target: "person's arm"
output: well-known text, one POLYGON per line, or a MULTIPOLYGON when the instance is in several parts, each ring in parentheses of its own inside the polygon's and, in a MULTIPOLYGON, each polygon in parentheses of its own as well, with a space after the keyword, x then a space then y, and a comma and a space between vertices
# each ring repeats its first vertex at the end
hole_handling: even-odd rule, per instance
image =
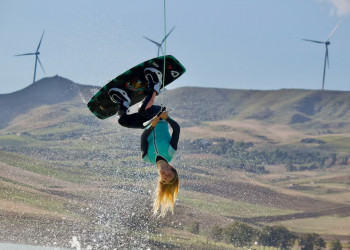
POLYGON ((141 154, 143 159, 147 154, 148 150, 148 143, 147 139, 151 132, 152 132, 153 128, 151 125, 150 127, 145 130, 144 131, 141 136, 141 154))
POLYGON ((166 120, 169 123, 173 130, 171 139, 170 144, 173 148, 173 149, 177 150, 178 143, 180 134, 180 127, 178 123, 170 118, 169 116, 166 120))
POLYGON ((170 144, 171 145, 173 149, 177 150, 178 143, 179 139, 180 131, 180 127, 178 123, 174 120, 169 117, 167 112, 163 112, 160 116, 160 118, 161 118, 168 122, 172 129, 173 130, 171 139, 170 144))
POLYGON ((142 158, 143 158, 147 155, 148 149, 148 142, 147 140, 150 134, 153 130, 159 121, 159 117, 155 117, 152 122, 150 126, 146 129, 144 131, 141 136, 141 146, 142 158))

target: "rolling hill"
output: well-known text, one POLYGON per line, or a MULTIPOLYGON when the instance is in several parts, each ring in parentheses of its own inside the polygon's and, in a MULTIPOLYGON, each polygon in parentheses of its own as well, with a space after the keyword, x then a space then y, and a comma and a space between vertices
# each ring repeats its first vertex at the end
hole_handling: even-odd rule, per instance
MULTIPOLYGON (((166 91, 165 98, 166 105, 174 108, 174 115, 185 120, 198 121, 212 121, 228 119, 255 120, 273 124, 289 125, 299 130, 307 131, 314 134, 341 133, 350 132, 350 92, 338 91, 328 91, 287 89, 266 91, 254 90, 215 89, 210 88, 185 87, 166 91)), ((9 94, 0 95, 0 105, 2 109, 2 115, 0 119, 0 128, 5 128, 7 124, 17 116, 42 105, 51 105, 71 101, 80 104, 89 99, 98 87, 77 84, 67 79, 57 76, 45 78, 19 91, 9 94)))
MULTIPOLYGON (((186 87, 164 91, 165 105, 175 109, 170 114, 179 121, 182 127, 179 151, 172 164, 180 169, 181 188, 174 214, 160 220, 149 215, 156 174, 154 167, 141 162, 139 158, 139 137, 142 131, 123 128, 119 126, 115 117, 102 121, 92 115, 85 105, 99 87, 78 84, 58 76, 42 79, 22 90, 10 94, 0 95, 0 214, 1 226, 0 241, 22 243, 68 246, 72 236, 78 236, 84 247, 90 246, 99 247, 105 245, 110 248, 123 245, 131 249, 135 247, 203 249, 206 239, 205 233, 214 225, 226 226, 234 220, 244 221, 259 228, 264 225, 283 224, 296 232, 317 232, 331 239, 335 237, 345 238, 350 232, 350 199, 348 160, 350 136, 350 92, 298 90, 276 90, 272 91, 240 90, 186 87), (284 163, 264 159, 274 155, 293 155, 298 171, 287 171, 284 163), (309 167, 313 162, 299 162, 297 157, 307 157, 325 163, 320 167, 302 172, 302 167, 309 167), (203 234, 196 236, 187 231, 192 222, 200 222, 203 234), (247 168, 264 165, 264 171, 254 172, 247 168), (329 224, 330 219, 342 224, 342 230, 329 224)), ((220 249, 217 245, 213 244, 213 249, 220 249)))
POLYGON ((79 96, 83 95, 87 96, 92 94, 88 93, 94 87, 74 83, 67 79, 57 76, 49 78, 45 78, 38 81, 21 90, 8 94, 0 94, 0 105, 2 114, 0 118, 0 129, 5 127, 14 119, 19 115, 25 114, 32 109, 45 105, 52 105, 65 102, 70 101, 79 96))
POLYGON ((168 92, 167 105, 176 107, 176 114, 185 119, 189 117, 198 121, 203 121, 207 120, 211 121, 227 119, 251 119, 266 122, 272 124, 280 124, 289 125, 295 128, 317 134, 322 133, 336 133, 349 132, 350 92, 299 90, 288 89, 268 91, 248 90, 212 89, 187 87, 176 89, 168 92))

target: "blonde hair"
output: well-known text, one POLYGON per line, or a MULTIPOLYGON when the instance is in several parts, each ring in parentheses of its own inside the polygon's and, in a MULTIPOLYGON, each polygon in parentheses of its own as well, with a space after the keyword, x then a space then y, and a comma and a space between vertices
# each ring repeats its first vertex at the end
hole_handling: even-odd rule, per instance
POLYGON ((161 177, 159 177, 157 187, 155 191, 155 199, 153 205, 153 214, 155 217, 160 209, 160 213, 159 216, 164 217, 169 210, 173 213, 174 208, 174 204, 176 200, 178 192, 179 186, 179 179, 178 174, 175 168, 170 169, 173 171, 175 175, 173 180, 169 183, 163 183, 161 179, 161 177))

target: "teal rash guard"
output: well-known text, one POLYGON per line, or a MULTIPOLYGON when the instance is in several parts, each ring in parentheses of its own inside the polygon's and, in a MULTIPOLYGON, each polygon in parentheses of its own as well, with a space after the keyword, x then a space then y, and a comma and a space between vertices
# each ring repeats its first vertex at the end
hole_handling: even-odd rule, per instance
POLYGON ((156 164, 157 160, 161 159, 170 162, 176 152, 179 138, 180 131, 180 127, 177 122, 169 117, 165 120, 161 120, 157 123, 156 127, 148 126, 144 131, 141 137, 141 143, 142 159, 146 162, 156 164), (170 135, 168 123, 173 129, 172 135, 170 135))

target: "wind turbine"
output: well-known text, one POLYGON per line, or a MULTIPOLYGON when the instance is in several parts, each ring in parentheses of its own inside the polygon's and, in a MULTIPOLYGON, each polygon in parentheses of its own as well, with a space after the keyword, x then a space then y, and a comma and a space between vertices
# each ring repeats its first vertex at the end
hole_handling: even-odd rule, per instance
POLYGON ((322 88, 322 92, 324 89, 325 77, 326 69, 326 65, 327 63, 329 69, 329 65, 328 48, 329 44, 330 46, 330 41, 329 41, 332 36, 339 26, 341 24, 342 20, 340 20, 331 32, 328 37, 326 41, 319 41, 306 39, 302 39, 302 40, 312 42, 321 44, 325 44, 326 49, 325 52, 324 66, 323 73, 322 88))
POLYGON ((22 56, 31 55, 35 55, 35 64, 34 73, 33 82, 34 84, 36 77, 36 73, 37 63, 38 61, 44 73, 46 74, 44 69, 40 61, 39 56, 40 53, 39 50, 44 34, 45 31, 43 31, 40 41, 37 48, 35 52, 31 53, 28 53, 16 55, 14 56, 22 56))
POLYGON ((153 43, 157 45, 158 48, 157 57, 159 56, 159 51, 161 50, 164 55, 164 53, 162 47, 162 45, 163 43, 173 30, 174 30, 175 26, 174 26, 163 39, 161 42, 162 43, 155 42, 157 41, 151 40, 151 39, 144 36, 143 37, 153 43))

